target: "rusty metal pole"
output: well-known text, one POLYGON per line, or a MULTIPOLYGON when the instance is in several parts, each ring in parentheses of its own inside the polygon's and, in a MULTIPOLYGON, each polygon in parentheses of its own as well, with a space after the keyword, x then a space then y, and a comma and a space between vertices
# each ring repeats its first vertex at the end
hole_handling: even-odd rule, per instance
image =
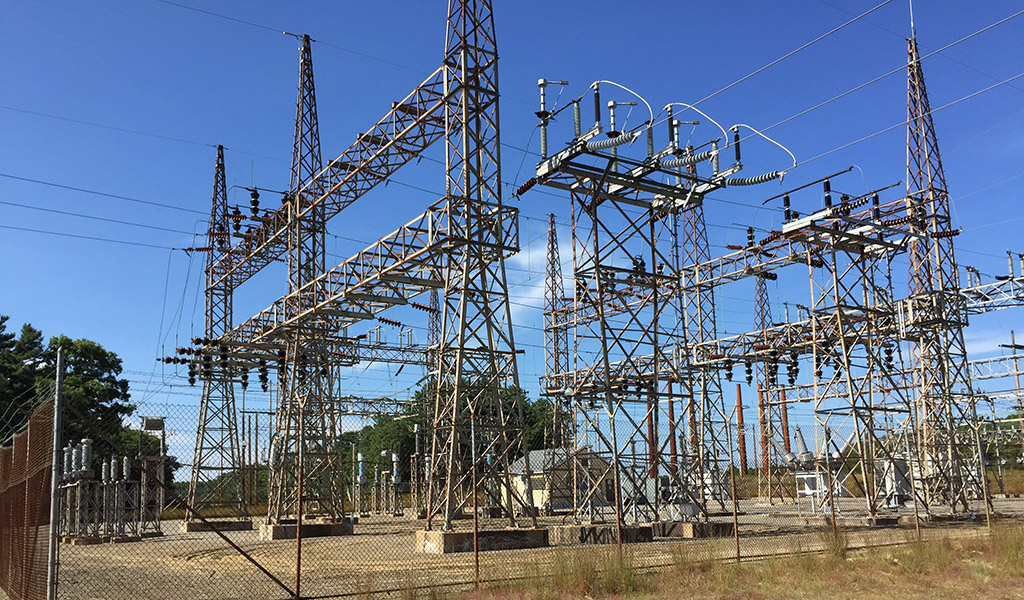
MULTIPOLYGON (((475 410, 470 412, 471 438, 472 484, 473 512, 473 544, 474 566, 474 588, 478 590, 480 585, 478 536, 479 530, 478 492, 477 469, 478 471, 475 432, 475 410)), ((532 497, 527 504, 532 507, 532 497)), ((514 510, 510 501, 509 509, 514 510)), ((508 493, 511 497, 511 488, 508 493)), ((529 478, 529 472, 525 475, 529 478)), ((524 451, 529 452, 528 448, 524 451)))
MULTIPOLYGON (((1017 399, 1018 411, 1020 412, 1024 411, 1024 397, 1022 397, 1021 390, 1020 374, 1017 355, 1017 347, 1015 341, 1015 334, 1014 330, 1010 330, 1013 356, 1014 373, 1015 383, 1015 387, 1017 394, 1017 399)), ((1024 430, 1024 419, 1021 422, 1021 429, 1024 430)))
POLYGON ((738 564, 741 559, 741 552, 738 525, 738 504, 737 491, 735 479, 735 468, 730 466, 730 475, 732 502, 732 509, 734 541, 736 554, 736 560, 738 564))
POLYGON ((647 459, 648 463, 648 477, 655 480, 657 476, 658 450, 658 442, 656 437, 655 414, 658 409, 656 404, 653 400, 653 388, 648 388, 647 416, 646 414, 647 427, 648 453, 647 459))
POLYGON ((761 469, 765 476, 769 476, 769 452, 768 447, 769 441, 767 427, 767 419, 765 401, 765 392, 759 383, 757 387, 758 405, 758 414, 760 433, 761 469))
MULTIPOLYGON (((296 535, 297 544, 296 549, 296 570, 295 599, 301 598, 300 590, 301 584, 302 529, 303 509, 304 450, 304 437, 305 427, 299 427, 299 433, 297 479, 297 488, 296 492, 297 506, 296 535)), ((304 424, 304 408, 303 403, 299 403, 299 422, 304 424)))
POLYGON ((741 476, 746 476, 748 473, 748 468, 746 452, 746 445, 745 441, 746 435, 744 427, 744 417, 742 403, 741 385, 736 383, 736 408, 737 430, 737 439, 739 459, 739 467, 741 476))
POLYGON ((788 420, 788 407, 785 389, 780 389, 781 415, 781 419, 783 431, 784 448, 787 453, 791 452, 791 445, 788 420))
POLYGON ((675 417, 675 413, 672 382, 668 382, 667 386, 668 394, 668 402, 669 438, 670 464, 673 475, 676 472, 678 463, 677 432, 677 426, 675 417))

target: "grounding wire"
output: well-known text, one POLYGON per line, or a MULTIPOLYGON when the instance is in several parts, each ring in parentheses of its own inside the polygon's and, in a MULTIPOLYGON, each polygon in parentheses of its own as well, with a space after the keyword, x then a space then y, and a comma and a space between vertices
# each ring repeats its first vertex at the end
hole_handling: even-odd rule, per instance
MULTIPOLYGON (((207 15, 227 20, 268 31, 292 36, 281 29, 207 10, 196 7, 167 0, 155 0, 158 2, 207 15)), ((422 75, 428 75, 427 71, 355 50, 318 39, 316 43, 374 61, 389 65, 422 75)), ((512 97, 519 102, 532 105, 534 103, 512 97)))
MULTIPOLYGON (((948 55, 944 55, 943 57, 968 69, 985 76, 996 81, 998 77, 948 55)), ((906 35, 895 31, 868 19, 863 21, 885 32, 904 40, 906 39, 906 35)), ((820 3, 850 15, 854 14, 840 7, 825 0, 818 0, 820 3)), ((1010 85, 1011 88, 1024 92, 1024 88, 1010 85)), ((927 49, 923 44, 921 47, 927 49)))

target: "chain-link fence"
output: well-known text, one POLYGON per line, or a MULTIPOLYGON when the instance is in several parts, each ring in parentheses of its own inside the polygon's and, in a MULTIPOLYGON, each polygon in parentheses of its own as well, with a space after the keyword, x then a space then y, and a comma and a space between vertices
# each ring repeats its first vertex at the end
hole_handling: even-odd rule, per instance
MULTIPOLYGON (((0 443, 0 598, 5 593, 13 600, 26 600, 46 597, 50 515, 51 479, 51 466, 53 447, 54 390, 44 387, 32 396, 21 400, 19 406, 33 407, 25 423, 11 438, 0 443)), ((21 420, 13 409, 7 418, 21 420)))
MULTIPOLYGON (((919 506, 912 495, 886 500, 872 513, 864 477, 848 458, 804 471, 766 462, 753 450, 744 465, 737 455, 695 476, 687 472, 686 438, 654 457, 648 447, 628 440, 626 424, 663 439, 658 429, 646 429, 645 408, 630 417, 581 419, 542 440, 551 448, 536 448, 518 458, 499 479, 482 479, 455 492, 459 505, 448 515, 434 515, 427 534, 427 502, 438 494, 438 467, 431 468, 429 427, 415 418, 342 418, 335 457, 346 467, 338 485, 347 527, 323 529, 315 519, 303 519, 304 536, 296 538, 294 525, 277 536, 267 525, 271 470, 285 464, 274 458, 275 420, 271 410, 238 411, 239 465, 189 494, 199 405, 143 403, 118 424, 101 426, 73 406, 64 406, 57 494, 56 598, 239 598, 430 597, 481 584, 514 584, 518 579, 564 577, 566 569, 599 571, 626 563, 632 569, 661 569, 692 560, 730 560, 901 543, 935 535, 973 535, 984 531, 987 513, 982 498, 971 498, 968 511, 919 506), (188 499, 231 493, 241 489, 243 517, 212 507, 197 510, 188 499), (531 499, 534 509, 508 514, 503 496, 511 492, 531 499), (628 442, 609 446, 611 438, 628 442)), ((26 428, 0 447, 0 583, 10 598, 45 598, 53 420, 52 402, 41 402, 26 428)), ((1015 497, 1015 469, 1003 469, 1007 494, 993 499, 993 517, 1024 515, 1024 500, 1015 497)), ((755 428, 748 429, 744 442, 751 451, 761 445, 755 428)), ((480 453, 478 473, 486 473, 487 454, 480 453)))

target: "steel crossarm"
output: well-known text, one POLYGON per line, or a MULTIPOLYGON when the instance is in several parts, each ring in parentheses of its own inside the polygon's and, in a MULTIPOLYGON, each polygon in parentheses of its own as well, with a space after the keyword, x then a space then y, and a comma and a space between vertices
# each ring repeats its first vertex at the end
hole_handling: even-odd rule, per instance
MULTIPOLYGON (((335 332, 357 322, 374 318, 379 313, 393 306, 407 304, 411 298, 442 286, 433 274, 441 268, 442 259, 453 248, 465 243, 464 235, 453 231, 450 226, 452 206, 443 200, 434 204, 423 214, 294 292, 279 299, 271 306, 228 332, 223 339, 228 342, 258 343, 277 340, 289 329, 305 327, 321 322, 335 332)), ((506 245, 491 249, 507 257, 518 251, 518 209, 507 206, 489 205, 492 227, 501 228, 506 245)))
MULTIPOLYGON (((399 168, 408 163, 445 135, 445 124, 442 115, 446 99, 444 89, 444 68, 440 67, 401 101, 393 103, 391 108, 372 128, 357 136, 356 141, 337 158, 331 161, 300 190, 299 194, 310 194, 314 199, 304 210, 303 214, 322 204, 327 221, 394 174, 399 168)), ((259 224, 213 265, 216 283, 229 282, 232 288, 236 288, 271 263, 282 260, 287 250, 288 211, 285 205, 262 219, 259 224)))
POLYGON ((960 292, 967 297, 967 306, 968 314, 974 315, 1006 308, 1024 306, 1024 276, 995 281, 963 289, 960 292))

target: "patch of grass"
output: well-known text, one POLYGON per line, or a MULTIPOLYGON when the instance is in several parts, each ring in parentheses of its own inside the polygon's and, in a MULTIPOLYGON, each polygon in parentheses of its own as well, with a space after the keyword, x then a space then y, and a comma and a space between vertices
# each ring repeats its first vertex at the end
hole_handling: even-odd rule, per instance
POLYGON ((1000 570, 1001 574, 1012 577, 1024 577, 1024 526, 1016 525, 1004 526, 994 528, 991 538, 991 543, 995 557, 994 564, 1000 570))
POLYGON ((849 549, 849 543, 847 531, 843 527, 827 525, 820 530, 820 537, 825 555, 837 559, 846 559, 849 549))
POLYGON ((551 600, 565 598, 594 598, 627 596, 651 589, 651 577, 636 570, 629 552, 625 550, 620 554, 617 549, 595 548, 558 549, 544 576, 520 582, 514 582, 490 590, 487 598, 513 598, 527 600, 551 600))
MULTIPOLYGON (((1003 491, 1008 494, 1024 494, 1024 470, 1015 466, 1004 466, 1003 473, 1003 491)), ((989 489, 992 494, 997 494, 1001 492, 998 483, 998 470, 994 467, 989 467, 986 469, 989 483, 989 489)))
POLYGON ((948 538, 941 538, 911 543, 893 550, 889 558, 889 571, 923 575, 927 575, 947 570, 958 561, 957 550, 948 538))
POLYGON ((903 600, 931 600, 935 598, 1018 598, 1024 583, 1024 525, 1002 523, 994 528, 990 537, 937 537, 917 542, 915 533, 907 532, 907 544, 853 551, 847 547, 847 532, 826 530, 810 546, 826 550, 740 564, 721 557, 710 544, 682 543, 670 552, 673 566, 654 575, 640 575, 633 567, 628 553, 618 560, 615 550, 590 548, 559 551, 550 567, 550 574, 517 589, 489 590, 486 595, 465 596, 478 600, 552 600, 566 598, 620 598, 641 597, 645 600, 666 600, 684 597, 721 600, 795 598, 829 598, 833 600, 856 600, 899 598, 903 600))

